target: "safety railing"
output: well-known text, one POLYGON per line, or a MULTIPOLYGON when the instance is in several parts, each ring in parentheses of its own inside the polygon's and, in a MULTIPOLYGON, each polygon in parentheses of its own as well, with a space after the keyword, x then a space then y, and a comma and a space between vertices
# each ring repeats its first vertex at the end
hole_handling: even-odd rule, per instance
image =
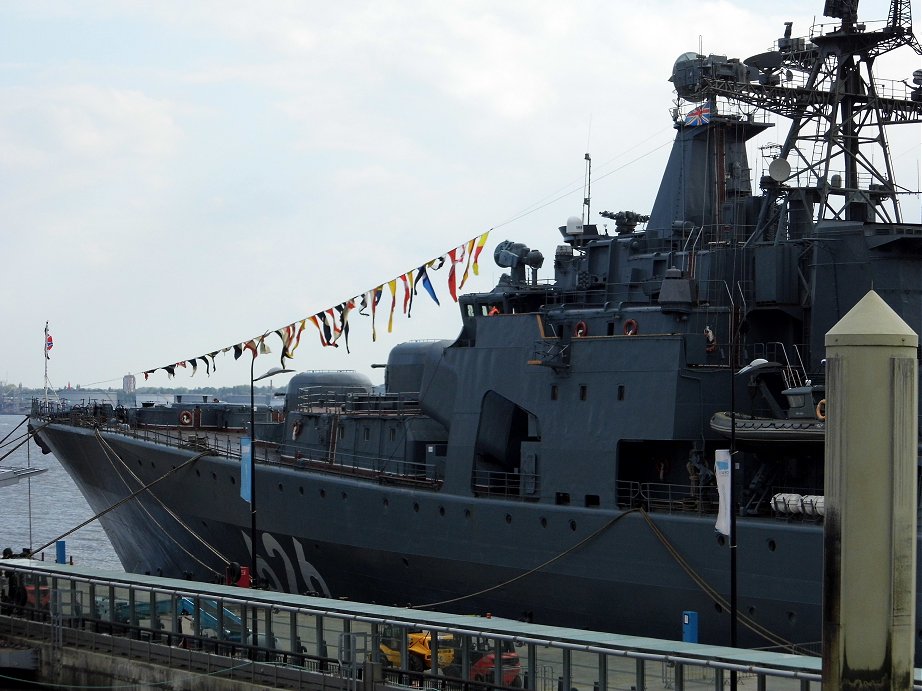
POLYGON ((604 691, 634 687, 647 689, 682 688, 700 682, 719 689, 730 671, 753 676, 762 689, 771 678, 771 689, 819 689, 821 663, 817 658, 765 651, 750 651, 684 643, 679 654, 674 643, 535 625, 521 621, 471 616, 468 622, 451 615, 128 574, 115 578, 89 569, 1 560, 0 634, 78 648, 200 672, 282 686, 304 684, 313 674, 336 680, 339 688, 349 688, 357 680, 366 679, 389 686, 420 686, 448 691, 523 688, 543 691, 574 688, 604 691))

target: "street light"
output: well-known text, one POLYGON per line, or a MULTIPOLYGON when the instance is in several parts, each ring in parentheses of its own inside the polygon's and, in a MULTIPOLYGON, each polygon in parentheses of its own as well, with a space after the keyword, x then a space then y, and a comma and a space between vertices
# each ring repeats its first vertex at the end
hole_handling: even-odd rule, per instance
MULTIPOLYGON (((255 445, 256 441, 255 418, 255 382, 279 374, 294 372, 295 370, 279 367, 275 367, 258 377, 254 377, 254 368, 256 356, 254 352, 251 362, 250 383, 250 432, 249 475, 249 487, 251 511, 251 523, 250 528, 251 548, 250 585, 252 589, 257 587, 256 545, 257 541, 256 513, 255 460, 255 445)), ((257 612, 254 607, 253 614, 253 645, 258 647, 258 625, 257 612)))

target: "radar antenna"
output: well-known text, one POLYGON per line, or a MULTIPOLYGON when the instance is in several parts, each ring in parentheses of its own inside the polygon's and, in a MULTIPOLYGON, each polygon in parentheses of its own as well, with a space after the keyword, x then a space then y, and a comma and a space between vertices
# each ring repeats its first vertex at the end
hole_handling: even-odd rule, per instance
POLYGON ((775 165, 771 173, 772 193, 766 196, 753 239, 774 233, 776 229, 786 231, 790 237, 813 230, 811 226, 825 219, 902 223, 898 194, 903 191, 895 183, 886 132, 887 126, 922 122, 922 91, 903 82, 877 81, 873 71, 874 60, 879 55, 906 44, 922 55, 922 49, 912 32, 910 0, 892 0, 888 22, 882 29, 870 30, 857 20, 858 0, 826 0, 825 15, 841 19, 840 26, 813 26, 810 38, 792 38, 789 24, 774 50, 743 61, 751 68, 747 81, 706 76, 696 85, 700 93, 763 109, 791 119, 791 126, 778 156, 790 165, 775 165), (800 228, 782 227, 782 199, 802 220, 800 228))

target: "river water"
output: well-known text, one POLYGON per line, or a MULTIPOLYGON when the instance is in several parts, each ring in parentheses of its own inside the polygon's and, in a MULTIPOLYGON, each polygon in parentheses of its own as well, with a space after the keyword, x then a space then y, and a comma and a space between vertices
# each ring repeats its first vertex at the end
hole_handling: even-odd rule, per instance
MULTIPOLYGON (((0 487, 0 551, 9 546, 16 554, 24 548, 35 549, 71 530, 94 514, 71 478, 52 454, 44 455, 34 443, 30 442, 21 446, 7 456, 11 449, 24 439, 26 424, 16 429, 23 419, 22 415, 0 415, 0 440, 15 429, 12 435, 0 447, 0 467, 9 468, 38 467, 47 471, 15 484, 0 487)), ((93 568, 123 570, 108 538, 98 522, 94 521, 64 538, 68 556, 73 558, 75 563, 93 568)), ((53 544, 44 551, 45 560, 55 560, 55 548, 53 544)))

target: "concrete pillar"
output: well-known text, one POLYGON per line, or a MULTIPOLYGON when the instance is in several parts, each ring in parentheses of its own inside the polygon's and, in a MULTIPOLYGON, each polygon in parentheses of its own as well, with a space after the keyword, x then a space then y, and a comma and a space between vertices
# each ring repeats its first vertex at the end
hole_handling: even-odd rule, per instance
POLYGON ((823 690, 912 689, 915 621, 917 412, 917 334, 872 290, 827 333, 825 492, 823 628, 823 690))

